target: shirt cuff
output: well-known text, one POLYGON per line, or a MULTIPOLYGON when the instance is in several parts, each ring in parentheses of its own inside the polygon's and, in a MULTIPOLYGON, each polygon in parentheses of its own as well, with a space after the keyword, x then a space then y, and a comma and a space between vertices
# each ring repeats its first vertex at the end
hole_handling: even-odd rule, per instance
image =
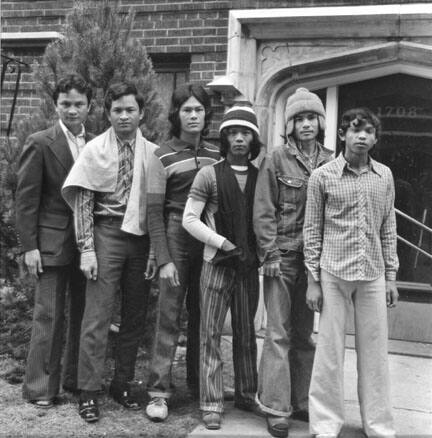
POLYGON ((305 265, 308 271, 312 277, 316 282, 320 282, 320 270, 312 269, 306 262, 305 265))
POLYGON ((385 273, 385 280, 388 281, 396 281, 396 272, 394 271, 389 271, 385 273))

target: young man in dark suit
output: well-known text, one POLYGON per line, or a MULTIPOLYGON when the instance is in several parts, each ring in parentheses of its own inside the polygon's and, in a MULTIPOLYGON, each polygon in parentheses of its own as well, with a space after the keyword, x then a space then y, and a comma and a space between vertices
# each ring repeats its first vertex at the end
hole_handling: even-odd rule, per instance
POLYGON ((77 365, 81 322, 85 301, 85 278, 79 268, 79 256, 76 245, 73 226, 73 213, 61 196, 61 188, 75 160, 83 147, 93 136, 85 132, 83 124, 88 115, 92 93, 91 88, 79 75, 71 74, 61 79, 54 90, 53 99, 59 119, 54 126, 29 136, 24 146, 19 165, 16 197, 17 229, 24 256, 24 262, 30 274, 37 277, 32 333, 23 388, 23 397, 41 408, 51 408, 59 392, 61 371, 61 362, 67 290, 69 302, 68 330, 63 368, 63 389, 73 392, 77 390, 77 365))

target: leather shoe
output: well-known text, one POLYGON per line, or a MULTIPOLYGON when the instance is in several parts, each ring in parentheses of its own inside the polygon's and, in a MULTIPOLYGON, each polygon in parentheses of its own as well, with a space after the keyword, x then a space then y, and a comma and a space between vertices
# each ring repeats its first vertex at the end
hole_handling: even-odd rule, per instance
POLYGON ((67 392, 71 393, 71 394, 76 396, 80 394, 80 390, 78 388, 70 386, 64 383, 62 387, 65 392, 67 392))
POLYGON ((80 399, 79 404, 79 416, 88 423, 98 422, 99 418, 99 413, 98 402, 97 398, 86 398, 84 399, 80 399))
POLYGON ((267 414, 263 412, 260 407, 256 402, 252 402, 240 401, 236 400, 238 401, 234 401, 234 407, 241 410, 254 413, 254 414, 263 417, 267 414))
POLYGON ((269 433, 273 436, 279 438, 284 438, 288 437, 289 421, 287 417, 269 416, 265 419, 267 420, 267 428, 269 433))
POLYGON ((309 414, 307 410, 298 410, 293 412, 291 417, 295 420, 296 420, 309 423, 309 414))
POLYGON ((202 416, 202 420, 206 428, 210 430, 215 430, 220 429, 221 421, 221 414, 217 412, 209 411, 205 412, 203 412, 202 416))
POLYGON ((132 410, 139 410, 141 407, 139 403, 136 399, 132 394, 129 384, 122 387, 118 387, 112 384, 109 389, 109 393, 116 402, 117 402, 127 409, 132 410))
POLYGON ((54 405, 54 400, 52 399, 50 400, 32 400, 31 403, 36 407, 40 409, 49 409, 53 407, 54 405))

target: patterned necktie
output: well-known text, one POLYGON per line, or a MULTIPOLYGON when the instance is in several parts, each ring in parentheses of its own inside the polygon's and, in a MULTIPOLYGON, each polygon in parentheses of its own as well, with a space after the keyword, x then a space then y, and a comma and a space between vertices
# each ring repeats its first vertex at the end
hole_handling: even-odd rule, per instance
POLYGON ((133 177, 133 153, 131 145, 129 142, 125 142, 123 145, 121 164, 120 168, 123 169, 122 174, 124 190, 124 194, 126 203, 126 205, 128 200, 133 177))

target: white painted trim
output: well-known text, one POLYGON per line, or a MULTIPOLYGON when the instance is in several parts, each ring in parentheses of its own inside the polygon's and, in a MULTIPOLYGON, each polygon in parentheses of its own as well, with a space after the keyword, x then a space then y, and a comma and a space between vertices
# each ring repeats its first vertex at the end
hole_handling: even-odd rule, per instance
POLYGON ((312 17, 320 18, 325 17, 336 17, 351 16, 355 17, 364 16, 383 16, 381 15, 396 16, 401 15, 406 16, 418 14, 432 14, 432 4, 428 3, 401 4, 362 6, 347 6, 325 7, 289 8, 232 10, 229 15, 241 22, 246 23, 269 21, 268 19, 275 19, 278 21, 285 21, 290 18, 294 19, 312 17))
POLYGON ((332 86, 327 88, 326 99, 326 128, 324 142, 324 146, 334 152, 336 151, 337 138, 338 112, 338 108, 339 86, 332 86))
POLYGON ((62 38, 62 34, 58 32, 50 31, 46 32, 1 32, 1 40, 3 41, 7 40, 8 41, 14 41, 37 40, 53 40, 62 38))

